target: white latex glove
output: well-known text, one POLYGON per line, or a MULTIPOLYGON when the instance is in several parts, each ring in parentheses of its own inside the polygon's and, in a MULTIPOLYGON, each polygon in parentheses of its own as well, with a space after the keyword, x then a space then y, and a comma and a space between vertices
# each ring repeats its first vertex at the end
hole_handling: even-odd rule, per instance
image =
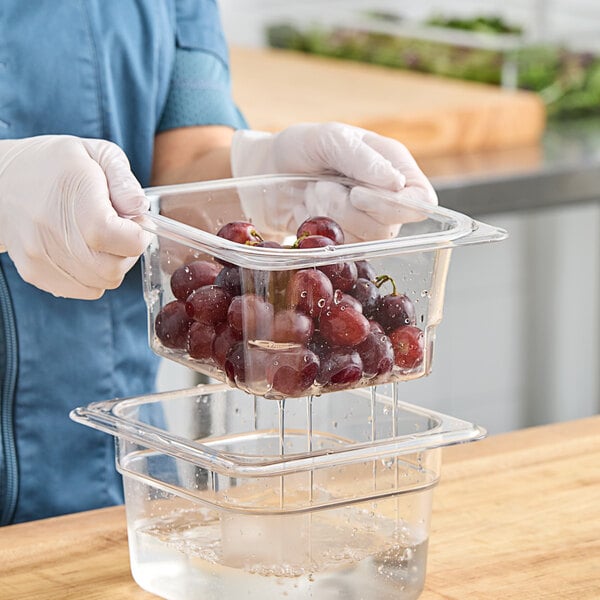
MULTIPOLYGON (((360 186, 349 187, 336 182, 325 180, 300 184, 291 183, 275 188, 267 188, 266 193, 254 190, 238 190, 241 206, 246 219, 252 222, 260 234, 269 238, 277 239, 285 232, 291 234, 295 232, 300 224, 310 216, 328 216, 337 222, 343 230, 346 243, 386 239, 397 236, 400 226, 398 217, 394 222, 382 223, 355 207, 354 203, 361 202, 368 207, 381 203, 381 193, 372 189, 360 186)), ((401 223, 406 223, 419 218, 405 210, 401 223)))
POLYGON ((294 125, 276 134, 247 130, 238 130, 233 137, 231 153, 231 164, 234 177, 282 173, 311 174, 337 174, 392 192, 384 197, 359 186, 349 190, 344 185, 334 189, 333 184, 318 184, 305 200, 305 211, 299 210, 296 203, 293 216, 285 207, 268 206, 265 214, 256 218, 249 203, 243 203, 246 210, 259 227, 274 228, 291 219, 299 225, 307 213, 315 215, 315 207, 319 206, 319 213, 337 218, 344 230, 350 232, 351 241, 370 239, 382 239, 396 235, 400 225, 414 219, 416 215, 405 209, 404 202, 414 200, 437 204, 437 196, 432 186, 417 164, 414 158, 404 145, 397 141, 357 127, 334 123, 311 123, 294 125))
POLYGON ((122 150, 114 144, 103 140, 82 139, 70 136, 41 136, 25 139, 0 141, 0 249, 8 252, 22 278, 37 287, 58 296, 85 299, 97 299, 107 290, 118 287, 147 244, 148 236, 139 226, 128 218, 144 213, 148 208, 148 202, 139 184, 131 172, 128 160, 122 150))

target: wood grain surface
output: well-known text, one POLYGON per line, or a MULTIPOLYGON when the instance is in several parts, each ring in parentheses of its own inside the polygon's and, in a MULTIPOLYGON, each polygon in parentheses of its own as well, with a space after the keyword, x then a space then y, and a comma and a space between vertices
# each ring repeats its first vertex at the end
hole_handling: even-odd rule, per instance
MULTIPOLYGON (((600 420, 600 416, 578 421, 530 429, 491 437, 484 441, 445 449, 441 483, 435 491, 426 586, 420 600, 598 600, 600 596, 600 420)), ((155 597, 138 588, 130 576, 124 511, 122 506, 0 528, 0 599, 7 600, 148 600, 155 597)))
POLYGON ((545 124, 545 107, 537 95, 529 92, 504 90, 498 87, 348 61, 314 56, 286 50, 231 48, 231 66, 234 97, 252 127, 259 130, 276 131, 295 123, 309 121, 340 121, 363 127, 400 140, 418 157, 459 154, 484 150, 511 148, 536 144, 542 135, 545 124))

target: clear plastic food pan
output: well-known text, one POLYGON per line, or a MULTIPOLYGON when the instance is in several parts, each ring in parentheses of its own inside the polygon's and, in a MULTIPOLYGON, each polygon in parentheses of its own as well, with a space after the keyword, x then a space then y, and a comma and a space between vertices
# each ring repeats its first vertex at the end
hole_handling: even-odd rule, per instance
POLYGON ((139 221, 154 237, 144 256, 145 294, 149 317, 149 345, 158 354, 251 393, 273 399, 295 397, 421 377, 431 371, 436 328, 442 317, 445 284, 452 248, 461 245, 501 240, 507 233, 456 212, 415 201, 399 201, 395 194, 334 177, 264 176, 146 189, 153 209, 139 221))
POLYGON ((73 420, 116 436, 118 470, 123 474, 132 574, 142 588, 170 600, 225 600, 279 598, 293 600, 343 598, 347 600, 413 600, 421 594, 425 578, 433 490, 440 476, 442 446, 481 439, 486 432, 475 425, 399 401, 395 385, 325 394, 319 398, 291 398, 274 402, 218 383, 170 393, 96 403, 72 411, 73 420))

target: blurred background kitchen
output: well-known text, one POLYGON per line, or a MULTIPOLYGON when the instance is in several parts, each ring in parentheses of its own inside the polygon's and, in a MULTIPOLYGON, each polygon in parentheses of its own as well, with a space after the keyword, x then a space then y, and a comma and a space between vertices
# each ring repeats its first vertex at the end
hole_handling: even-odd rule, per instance
MULTIPOLYGON (((406 400, 479 423, 493 433, 596 414, 600 407, 600 276, 600 5, 592 0, 407 2, 343 0, 220 0, 221 14, 231 50, 234 95, 253 128, 275 130, 302 120, 340 120, 372 129, 405 142, 435 185, 441 204, 509 230, 510 239, 497 244, 458 249, 453 253, 448 280, 444 318, 438 329, 433 371, 428 378, 402 384, 406 400)), ((159 384, 164 390, 194 382, 195 375, 173 363, 162 365, 159 384)))

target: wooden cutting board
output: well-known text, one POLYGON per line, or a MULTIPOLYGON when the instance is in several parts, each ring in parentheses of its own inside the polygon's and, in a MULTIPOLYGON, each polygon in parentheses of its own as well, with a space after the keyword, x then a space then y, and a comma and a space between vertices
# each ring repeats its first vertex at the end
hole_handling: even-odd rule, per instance
POLYGON ((448 155, 532 145, 539 141, 545 127, 545 108, 538 95, 530 92, 504 90, 498 87, 341 60, 313 56, 286 50, 231 48, 231 65, 234 97, 252 127, 259 130, 276 131, 294 123, 309 121, 340 121, 366 128, 402 141, 418 157, 448 155))

